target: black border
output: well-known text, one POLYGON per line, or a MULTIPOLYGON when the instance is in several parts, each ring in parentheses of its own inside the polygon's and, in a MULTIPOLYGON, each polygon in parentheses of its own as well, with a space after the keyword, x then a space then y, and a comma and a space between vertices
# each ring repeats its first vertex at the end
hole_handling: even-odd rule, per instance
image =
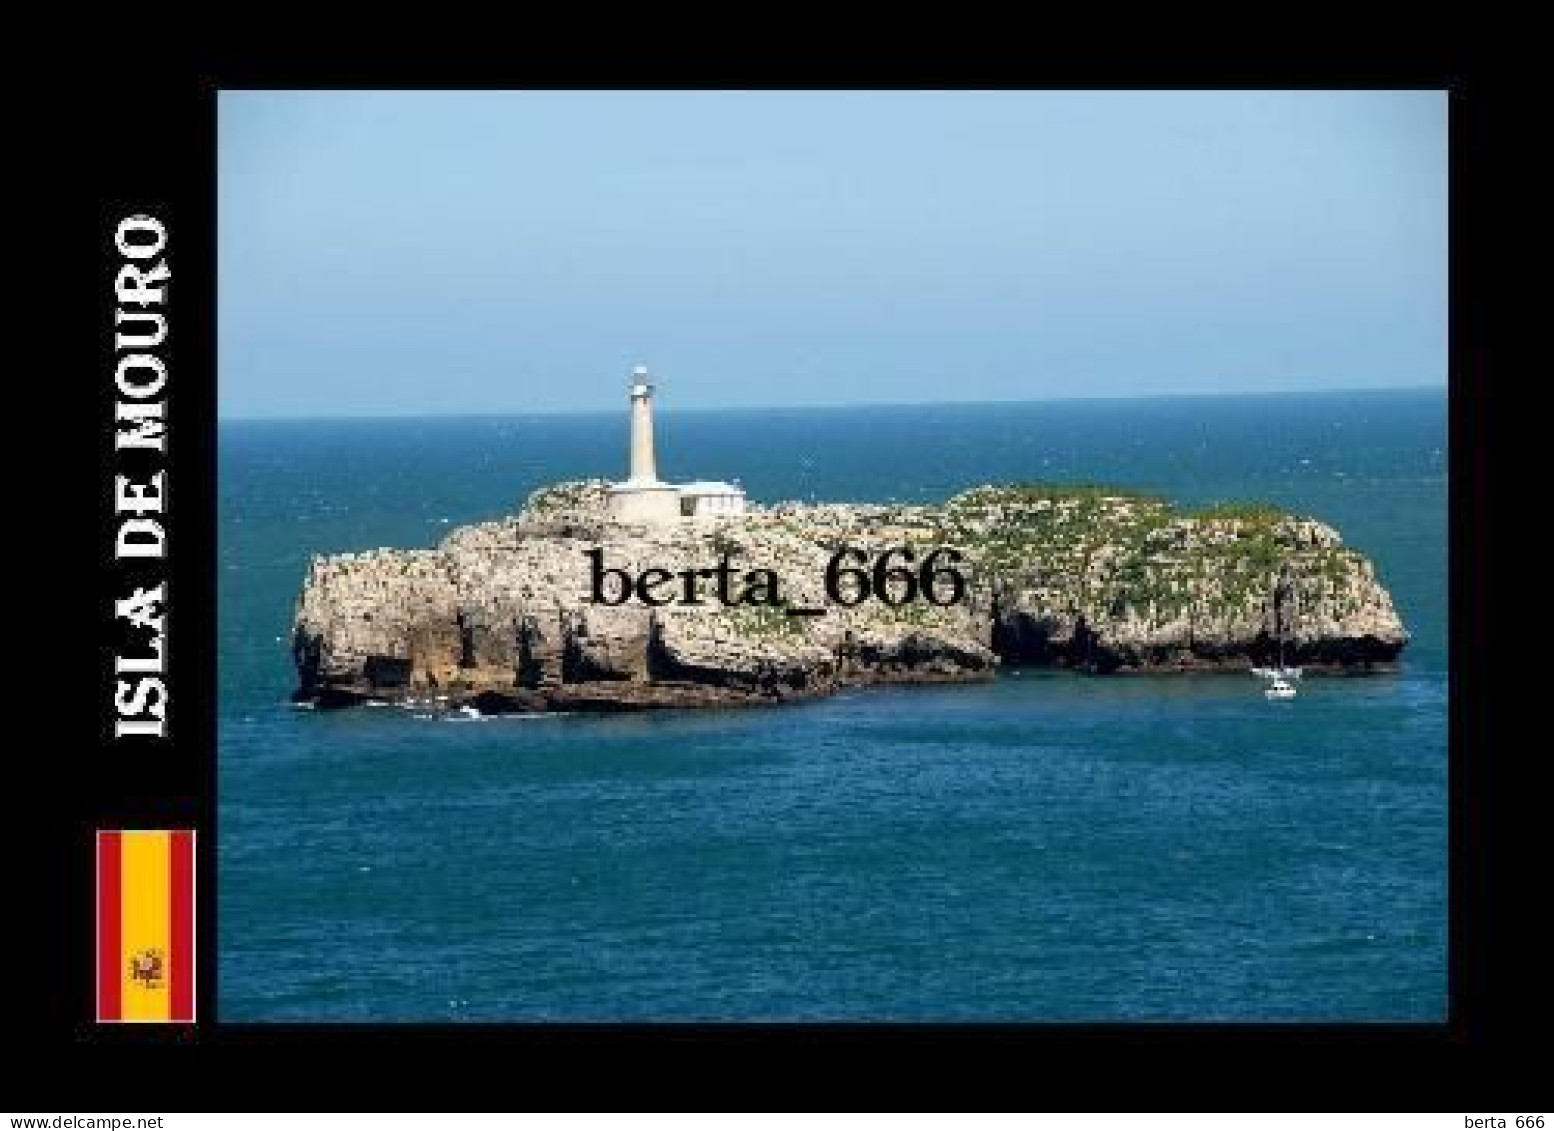
MULTIPOLYGON (((385 1068, 424 1069, 426 1056, 458 1056, 496 1045, 535 1065, 584 1053, 640 1063, 751 1064, 774 1052, 802 1055, 810 1072, 858 1074, 854 1082, 932 1087, 954 1063, 959 1086, 1000 1080, 999 1053, 1013 1053, 1044 1107, 1064 1065, 1101 1056, 1122 1075, 1084 1106, 1148 1103, 1216 1081, 1234 1062, 1237 1081, 1316 1087, 1395 1084, 1441 1096, 1455 1074, 1434 1071, 1450 1053, 1453 1067, 1490 1068, 1532 1016, 1518 989, 1508 891, 1497 890, 1489 869, 1510 860, 1505 831, 1496 819, 1507 785, 1489 742, 1491 496, 1488 460, 1495 401, 1489 340, 1490 250, 1496 88, 1480 62, 1461 53, 1392 60, 1304 59, 1300 65, 1240 55, 1172 75, 1121 62, 1045 57, 1011 49, 978 57, 753 57, 714 52, 688 59, 639 50, 588 59, 537 51, 500 57, 180 54, 102 62, 68 148, 80 162, 73 188, 88 198, 68 219, 70 244, 81 249, 69 337, 88 355, 78 380, 95 396, 94 527, 83 560, 95 564, 92 640, 99 660, 88 732, 66 757, 54 754, 56 812, 41 813, 44 905, 56 907, 36 1010, 45 1046, 91 1058, 108 1079, 144 1071, 144 1049, 187 1044, 235 1063, 295 1063, 315 1051, 366 1053, 385 1068), (215 657, 215 91, 242 88, 441 88, 711 87, 946 88, 1447 88, 1450 92, 1450 940, 1449 1021, 1443 1025, 560 1025, 225 1025, 217 1023, 215 657), (140 210, 161 215, 170 226, 173 338, 170 386, 172 741, 142 750, 108 740, 112 601, 123 581, 111 560, 113 228, 119 217, 140 210), (97 1026, 92 1021, 92 829, 191 825, 199 828, 199 1023, 195 1026, 97 1026), (893 1064, 881 1078, 859 1070, 861 1054, 885 1054, 893 1064), (1130 1082, 1165 1087, 1164 1094, 1134 1090, 1130 1082), (1319 1077, 1290 1073, 1320 1063, 1319 1077)), ((375 1074, 377 1085, 417 1087, 410 1074, 375 1074)), ((772 1074, 776 1102, 801 1083, 772 1074)), ((612 1100, 607 1090, 576 1097, 582 1103, 612 1100)))

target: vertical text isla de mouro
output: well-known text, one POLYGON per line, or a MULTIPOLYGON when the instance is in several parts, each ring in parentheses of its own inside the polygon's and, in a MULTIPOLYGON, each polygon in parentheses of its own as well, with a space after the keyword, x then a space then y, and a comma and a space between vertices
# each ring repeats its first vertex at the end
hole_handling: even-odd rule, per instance
POLYGON ((114 470, 114 557, 123 593, 115 599, 115 618, 120 624, 120 643, 114 659, 115 739, 132 736, 167 738, 169 697, 166 675, 165 619, 168 553, 167 492, 167 292, 171 274, 167 256, 168 230, 157 217, 134 214, 118 222, 113 238, 119 261, 113 283, 114 296, 113 359, 115 395, 114 470))

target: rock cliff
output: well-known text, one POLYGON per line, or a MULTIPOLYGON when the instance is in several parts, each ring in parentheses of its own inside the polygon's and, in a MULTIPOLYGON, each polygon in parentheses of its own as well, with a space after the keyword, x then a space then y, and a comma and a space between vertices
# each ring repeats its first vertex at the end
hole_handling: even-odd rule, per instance
POLYGON ((386 550, 314 558, 297 604, 293 638, 299 701, 328 705, 430 699, 489 712, 756 703, 817 695, 860 683, 987 679, 999 664, 1068 666, 1093 672, 1235 668, 1275 661, 1282 638, 1285 662, 1322 670, 1369 670, 1392 663, 1409 638, 1371 563, 1320 522, 1254 506, 1185 513, 1159 498, 1097 488, 982 486, 933 506, 783 504, 733 516, 636 527, 606 516, 602 480, 542 488, 512 517, 455 529, 433 550, 386 550), (965 599, 944 608, 919 600, 895 606, 871 598, 849 608, 827 599, 823 578, 836 550, 850 545, 873 557, 903 545, 922 557, 940 545, 962 552, 965 599), (726 556, 737 572, 769 568, 780 581, 781 606, 723 606, 706 578, 689 583, 703 604, 685 607, 679 579, 663 588, 677 603, 658 607, 593 602, 590 550, 634 578, 653 568, 675 572, 713 567, 726 556), (825 609, 823 616, 790 616, 788 607, 825 609))

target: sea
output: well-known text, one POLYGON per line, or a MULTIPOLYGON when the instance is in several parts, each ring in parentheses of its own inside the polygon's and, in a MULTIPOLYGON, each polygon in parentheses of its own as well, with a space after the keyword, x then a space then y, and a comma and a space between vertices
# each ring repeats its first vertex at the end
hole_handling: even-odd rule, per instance
POLYGON ((389 708, 326 712, 291 707, 290 617, 311 555, 433 545, 455 526, 512 513, 533 488, 559 480, 624 474, 626 413, 222 423, 219 427, 218 1017, 225 1022, 389 1021, 1424 1022, 1444 1020, 1447 1003, 1447 412, 1443 389, 1401 391, 861 408, 659 411, 657 445, 665 478, 739 479, 753 500, 933 502, 980 483, 1099 483, 1159 491, 1185 504, 1261 499, 1324 520, 1374 560, 1413 638, 1395 674, 1304 679, 1297 700, 1270 703, 1249 674, 1099 677, 1013 668, 987 684, 856 690, 818 701, 750 710, 436 720, 389 708))

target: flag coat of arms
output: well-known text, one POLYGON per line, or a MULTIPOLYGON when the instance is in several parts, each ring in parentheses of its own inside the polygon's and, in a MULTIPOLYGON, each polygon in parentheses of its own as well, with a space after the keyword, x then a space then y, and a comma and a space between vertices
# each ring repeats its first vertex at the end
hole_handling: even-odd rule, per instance
POLYGON ((96 843, 97 865, 97 1019, 101 1022, 193 1022, 195 1018, 194 883, 194 830, 98 830, 96 843))

